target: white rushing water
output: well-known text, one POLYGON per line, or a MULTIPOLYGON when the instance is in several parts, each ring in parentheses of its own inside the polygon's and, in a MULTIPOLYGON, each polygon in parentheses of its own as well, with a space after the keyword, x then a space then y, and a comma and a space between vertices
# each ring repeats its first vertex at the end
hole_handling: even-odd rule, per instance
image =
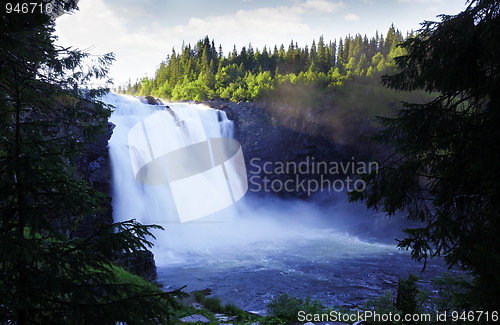
MULTIPOLYGON (((239 201, 235 197, 239 183, 231 183, 233 203, 207 216, 184 222, 180 219, 179 206, 187 205, 194 210, 205 205, 204 198, 193 192, 184 192, 183 197, 174 199, 172 189, 167 185, 149 185, 150 177, 138 178, 140 166, 147 164, 135 156, 132 143, 147 142, 144 151, 150 151, 152 156, 156 148, 162 148, 163 152, 190 146, 210 138, 231 138, 233 134, 233 122, 228 120, 225 113, 205 106, 185 103, 168 103, 169 107, 146 105, 136 98, 109 94, 103 99, 116 107, 110 119, 115 126, 109 145, 112 168, 113 212, 115 221, 135 219, 144 224, 158 224, 164 227, 165 231, 156 231, 153 250, 160 280, 168 286, 178 287, 188 284, 187 290, 201 289, 207 286, 242 304, 252 301, 252 308, 261 308, 271 296, 261 297, 259 292, 285 291, 290 287, 291 292, 314 294, 319 292, 331 290, 331 286, 349 283, 346 272, 362 272, 363 268, 375 268, 373 260, 362 264, 363 259, 379 256, 382 264, 385 258, 401 255, 392 245, 368 243, 338 231, 331 223, 325 222, 325 210, 304 202, 281 201, 275 198, 259 199, 246 197, 239 201), (139 132, 134 131, 134 127, 155 124, 155 129, 148 128, 146 138, 139 132), (311 284, 316 292, 299 291, 311 284), (276 277, 286 276, 286 282, 280 282, 276 277), (294 283, 303 283, 295 289, 291 287, 294 283)), ((379 280, 365 280, 353 280, 360 288, 364 285, 373 287, 379 280)), ((350 219, 350 215, 340 209, 333 209, 336 219, 350 219)), ((230 168, 226 167, 224 173, 232 174, 230 168)), ((218 159, 212 154, 212 161, 218 159)), ((210 199, 213 193, 206 193, 210 199)), ((199 160, 196 156, 188 159, 199 160)))
POLYGON ((141 103, 138 99, 110 94, 104 100, 117 107, 110 120, 116 125, 109 143, 113 174, 113 198, 115 215, 117 220, 137 218, 143 222, 160 224, 191 221, 210 215, 231 205, 245 194, 247 186, 241 147, 232 137, 234 132, 232 121, 228 120, 225 112, 212 109, 202 105, 193 105, 182 103, 154 106, 141 103))
MULTIPOLYGON (((170 186, 149 185, 139 181, 134 175, 135 169, 131 152, 131 143, 138 142, 131 137, 142 137, 133 129, 143 121, 153 117, 157 126, 147 128, 149 147, 163 147, 165 152, 198 143, 208 138, 232 137, 234 132, 233 122, 229 120, 224 112, 212 109, 206 106, 184 103, 168 103, 170 110, 166 110, 165 106, 156 106, 144 104, 137 98, 110 94, 103 99, 116 107, 110 119, 115 126, 109 144, 113 182, 113 212, 115 221, 135 219, 144 224, 160 224, 166 230, 156 233, 155 251, 157 265, 166 265, 186 262, 190 254, 210 254, 210 261, 216 261, 219 266, 224 265, 244 255, 261 254, 263 250, 276 250, 290 245, 290 240, 295 244, 303 240, 319 240, 328 239, 330 245, 327 254, 343 255, 353 253, 364 253, 388 248, 382 245, 368 244, 357 239, 339 234, 335 230, 324 227, 320 221, 320 211, 309 204, 298 202, 282 202, 276 199, 255 201, 242 201, 190 223, 179 223, 178 200, 174 200, 170 186)), ((187 190, 180 204, 185 204, 197 207, 201 205, 200 197, 195 197, 187 190)), ((197 160, 198 156, 190 159, 197 160)), ((191 259, 189 263, 196 263, 191 259)))

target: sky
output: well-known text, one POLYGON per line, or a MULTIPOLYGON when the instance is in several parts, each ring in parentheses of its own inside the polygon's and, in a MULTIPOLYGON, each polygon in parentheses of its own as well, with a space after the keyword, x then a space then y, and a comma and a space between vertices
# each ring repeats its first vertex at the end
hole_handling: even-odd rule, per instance
POLYGON ((81 10, 56 18, 56 32, 59 44, 86 50, 97 56, 114 51, 116 58, 109 75, 117 87, 130 79, 134 81, 145 76, 152 77, 160 64, 174 48, 180 53, 183 43, 193 45, 207 34, 217 47, 221 45, 226 56, 235 47, 240 51, 242 47, 251 44, 254 49, 272 48, 284 44, 286 49, 292 40, 302 47, 309 46, 322 35, 327 42, 355 34, 374 36, 376 31, 385 36, 391 23, 404 34, 409 31, 418 29, 422 21, 437 21, 440 14, 454 15, 466 8, 465 0, 258 0, 81 0, 78 5, 81 10))

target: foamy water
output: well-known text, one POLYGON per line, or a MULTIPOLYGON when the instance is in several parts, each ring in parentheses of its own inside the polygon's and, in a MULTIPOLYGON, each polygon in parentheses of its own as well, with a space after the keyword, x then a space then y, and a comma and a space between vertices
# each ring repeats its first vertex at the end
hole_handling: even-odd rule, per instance
MULTIPOLYGON (((275 198, 266 199, 247 196, 234 204, 208 216, 185 223, 179 222, 179 215, 169 187, 146 185, 137 181, 130 154, 131 128, 159 111, 156 130, 148 130, 148 140, 151 146, 167 151, 211 138, 233 137, 233 123, 227 119, 225 113, 205 106, 185 103, 169 103, 170 112, 163 106, 147 105, 135 98, 110 94, 103 99, 117 107, 109 120, 116 125, 109 143, 113 180, 113 216, 116 221, 135 219, 144 224, 159 224, 166 230, 154 232, 155 236, 153 252, 158 269, 159 279, 169 288, 177 288, 188 284, 187 291, 210 287, 214 293, 245 308, 262 310, 273 297, 280 293, 287 292, 301 296, 310 295, 318 298, 331 305, 363 300, 395 286, 398 278, 412 270, 418 273, 421 264, 411 262, 407 253, 398 251, 393 245, 368 242, 351 235, 338 225, 344 220, 349 221, 358 210, 326 210, 311 203, 296 201, 282 201, 275 198), (329 218, 342 221, 336 223, 324 222, 329 218)), ((183 204, 200 205, 199 198, 195 199, 186 191, 183 204)))

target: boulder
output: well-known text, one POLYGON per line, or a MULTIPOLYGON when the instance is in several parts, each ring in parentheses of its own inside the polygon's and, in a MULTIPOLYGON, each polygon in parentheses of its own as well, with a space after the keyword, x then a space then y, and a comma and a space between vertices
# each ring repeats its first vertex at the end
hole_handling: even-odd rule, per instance
POLYGON ((152 105, 163 105, 162 101, 151 96, 145 96, 144 98, 147 104, 152 105))
POLYGON ((196 322, 203 323, 210 323, 210 320, 205 317, 201 315, 191 315, 180 319, 179 321, 183 323, 198 323, 196 322))
POLYGON ((124 253, 119 256, 118 261, 119 265, 121 266, 131 273, 139 276, 149 281, 153 281, 157 279, 157 271, 155 263, 154 256, 152 252, 148 250, 140 251, 133 254, 129 253, 124 253))

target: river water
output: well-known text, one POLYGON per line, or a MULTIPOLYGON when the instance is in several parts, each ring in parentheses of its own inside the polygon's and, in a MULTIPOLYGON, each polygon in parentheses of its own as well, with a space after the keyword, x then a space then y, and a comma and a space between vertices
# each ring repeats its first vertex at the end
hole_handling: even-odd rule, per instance
MULTIPOLYGON (((186 292, 208 288, 224 302, 231 302, 246 310, 264 313, 268 303, 275 297, 283 293, 301 297, 311 296, 329 306, 344 306, 352 308, 360 305, 369 298, 397 288, 397 280, 410 272, 419 273, 423 264, 412 261, 408 253, 396 249, 394 237, 401 232, 386 217, 368 212, 358 205, 348 205, 345 194, 311 202, 285 201, 270 197, 265 198, 248 195, 238 201, 234 194, 242 183, 227 181, 233 202, 206 217, 200 217, 218 188, 200 195, 200 183, 190 183, 179 192, 174 187, 171 173, 163 180, 165 170, 169 165, 165 161, 168 154, 213 138, 232 138, 233 126, 224 113, 204 106, 179 103, 156 107, 142 103, 138 99, 111 94, 103 99, 117 108, 109 120, 116 125, 109 143, 113 178, 113 198, 114 220, 119 221, 135 218, 143 224, 161 224, 165 230, 155 232, 153 252, 158 269, 158 280, 163 283, 166 290, 175 289, 186 285, 186 292), (181 208, 196 212, 198 216, 188 218, 190 222, 183 222, 181 208), (141 169, 151 163, 156 169, 147 171, 146 177, 141 169)), ((429 287, 429 280, 446 270, 442 262, 432 262, 421 276, 421 288, 429 287)), ((226 180, 230 171, 224 162, 226 180)), ((208 185, 213 184, 212 178, 206 178, 208 185)), ((216 159, 211 151, 212 164, 216 159)))
MULTIPOLYGON (((208 288, 225 303, 231 302, 246 310, 265 314, 267 304, 275 297, 285 293, 302 298, 309 297, 320 300, 327 306, 359 307, 370 298, 381 295, 387 290, 396 291, 398 279, 411 273, 420 274, 424 263, 412 261, 409 253, 395 248, 395 243, 390 244, 364 241, 319 222, 321 212, 302 203, 286 203, 288 208, 281 202, 271 209, 267 200, 263 207, 255 208, 256 201, 244 211, 241 219, 222 223, 166 226, 165 241, 154 248, 158 270, 158 277, 168 290, 187 285, 186 292, 208 288)), ((445 265, 438 261, 431 261, 421 275, 420 288, 431 289, 430 280, 446 271, 445 265)))

